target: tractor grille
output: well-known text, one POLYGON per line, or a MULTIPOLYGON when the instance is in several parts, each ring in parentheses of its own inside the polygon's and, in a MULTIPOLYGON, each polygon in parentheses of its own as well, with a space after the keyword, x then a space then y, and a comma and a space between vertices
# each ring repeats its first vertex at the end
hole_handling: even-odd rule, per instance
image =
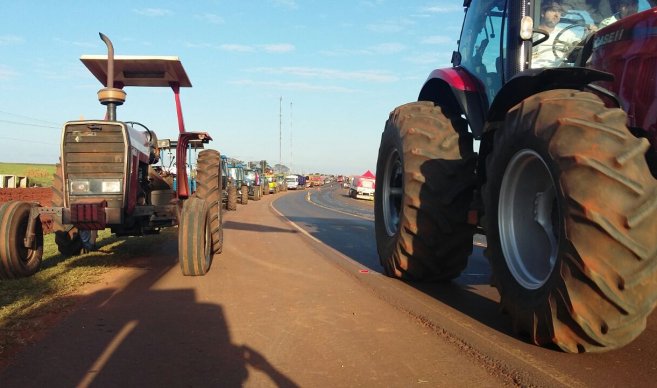
MULTIPOLYGON (((74 203, 81 199, 88 199, 91 195, 79 195, 71 193, 70 181, 90 180, 94 182, 119 179, 123 189, 125 184, 124 178, 126 174, 125 168, 126 141, 125 130, 121 124, 98 121, 67 122, 64 129, 62 162, 65 178, 66 191, 69 199, 68 204, 74 203)), ((103 194, 94 191, 92 197, 100 197, 106 200, 109 208, 122 208, 124 197, 122 188, 121 193, 103 194)))

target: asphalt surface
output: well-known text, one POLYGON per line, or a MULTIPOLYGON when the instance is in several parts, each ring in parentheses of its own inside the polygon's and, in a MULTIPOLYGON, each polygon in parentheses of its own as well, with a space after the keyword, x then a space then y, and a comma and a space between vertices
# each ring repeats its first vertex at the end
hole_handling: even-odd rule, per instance
POLYGON ((0 387, 105 387, 128 386, 142 387, 233 386, 332 387, 371 386, 406 387, 415 385, 438 386, 502 386, 512 384, 511 379, 473 357, 432 326, 393 306, 375 292, 369 282, 397 287, 400 283, 372 272, 330 247, 317 241, 279 215, 270 205, 273 200, 283 200, 298 194, 286 193, 251 202, 224 216, 225 247, 222 254, 215 256, 210 272, 204 277, 183 277, 177 265, 177 242, 174 228, 167 243, 154 246, 152 256, 134 258, 134 264, 110 272, 102 282, 81 291, 86 295, 74 311, 59 320, 46 337, 24 349, 0 375, 0 387))
MULTIPOLYGON (((528 343, 513 334, 510 319, 499 311, 499 297, 496 290, 490 284, 491 270, 483 253, 486 237, 475 234, 473 252, 463 273, 454 282, 447 284, 406 283, 398 281, 381 286, 375 283, 370 285, 375 292, 389 303, 437 329, 489 368, 494 369, 499 368, 501 373, 512 377, 517 384, 527 386, 590 386, 621 387, 630 386, 643 387, 654 386, 657 378, 657 317, 654 312, 649 318, 646 329, 642 335, 624 348, 604 353, 575 355, 564 353, 555 349, 538 347, 528 343)), ((345 198, 345 191, 334 185, 311 192, 309 199, 306 194, 305 202, 324 209, 327 213, 332 211, 354 222, 347 214, 354 207, 361 208, 370 202, 345 198)), ((365 224, 360 236, 372 236, 372 241, 364 242, 360 250, 346 256, 360 264, 380 272, 374 239, 373 223, 365 224)), ((322 233, 322 229, 314 230, 313 235, 324 243, 344 253, 345 249, 340 247, 340 240, 322 233)), ((285 196, 285 201, 300 201, 301 197, 285 196)), ((274 207, 282 207, 283 198, 274 203, 274 207)), ((341 231, 345 237, 358 231, 341 231)), ((297 202, 291 209, 305 208, 297 202)), ((362 208, 354 211, 360 220, 362 208)))

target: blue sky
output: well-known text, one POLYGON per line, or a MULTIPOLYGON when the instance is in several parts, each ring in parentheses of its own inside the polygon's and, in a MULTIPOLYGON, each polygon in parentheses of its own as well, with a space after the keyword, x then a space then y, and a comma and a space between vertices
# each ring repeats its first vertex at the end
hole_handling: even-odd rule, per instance
MULTIPOLYGON (((375 167, 381 132, 390 111, 396 106, 416 100, 420 87, 432 69, 450 66, 451 51, 455 50, 463 14, 461 1, 311 0, 209 1, 0 1, 4 20, 0 26, 0 140, 4 145, 0 162, 54 163, 58 160, 61 125, 68 120, 104 118, 105 109, 97 101, 96 92, 102 87, 78 59, 82 54, 106 54, 106 47, 97 35, 101 31, 113 41, 116 55, 146 55, 179 56, 194 87, 180 90, 187 131, 208 131, 214 139, 210 146, 229 156, 245 160, 267 159, 272 165, 280 160, 300 173, 358 174, 375 167), (282 96, 282 151, 279 155, 279 101, 282 96)), ((117 112, 118 120, 143 122, 161 138, 176 138, 178 133, 172 91, 167 88, 126 88, 127 102, 117 112)))

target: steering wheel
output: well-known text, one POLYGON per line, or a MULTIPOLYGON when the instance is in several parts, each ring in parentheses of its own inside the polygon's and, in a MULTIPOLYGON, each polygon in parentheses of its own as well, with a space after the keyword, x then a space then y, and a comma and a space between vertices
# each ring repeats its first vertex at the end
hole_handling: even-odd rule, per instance
POLYGON ((148 140, 150 143, 153 139, 153 133, 144 125, 138 122, 130 121, 126 121, 125 123, 133 125, 133 126, 136 125, 140 126, 145 129, 148 134, 148 140))
POLYGON ((565 57, 579 41, 583 40, 587 32, 587 26, 585 18, 582 14, 574 12, 566 13, 566 17, 561 20, 564 21, 570 21, 570 24, 561 30, 554 38, 552 46, 552 52, 557 59, 561 59, 565 57), (583 32, 581 37, 578 36, 576 41, 572 41, 561 39, 564 34, 568 31, 579 27, 583 28, 583 32))

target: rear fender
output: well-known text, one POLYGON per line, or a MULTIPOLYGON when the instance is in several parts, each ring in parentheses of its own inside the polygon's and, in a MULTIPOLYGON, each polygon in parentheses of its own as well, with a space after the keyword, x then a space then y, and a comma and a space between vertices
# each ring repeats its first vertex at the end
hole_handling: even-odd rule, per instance
MULTIPOLYGON (((519 73, 508 81, 500 90, 491 104, 488 114, 488 122, 495 122, 503 120, 508 110, 530 96, 543 91, 558 89, 570 89, 583 90, 591 83, 598 81, 609 81, 614 79, 612 74, 596 70, 579 67, 563 67, 561 68, 531 69, 519 73)), ((589 88, 596 93, 603 93, 607 95, 608 92, 598 87, 589 88)))
POLYGON ((482 84, 464 69, 459 67, 440 69, 435 70, 431 73, 423 86, 417 101, 431 101, 451 114, 465 115, 471 130, 475 138, 479 139, 483 131, 488 103, 486 95, 482 84))

